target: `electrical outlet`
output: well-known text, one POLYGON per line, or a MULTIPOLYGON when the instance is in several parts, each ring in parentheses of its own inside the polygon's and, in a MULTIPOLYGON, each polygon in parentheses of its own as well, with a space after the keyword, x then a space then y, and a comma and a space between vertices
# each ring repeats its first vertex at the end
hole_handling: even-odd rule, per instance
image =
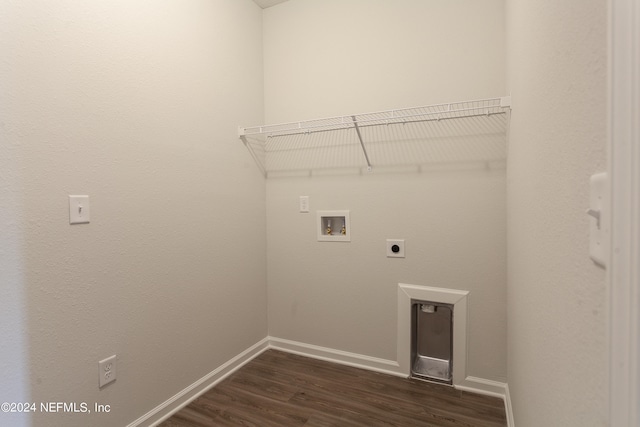
POLYGON ((99 362, 99 386, 100 388, 111 382, 116 380, 116 355, 114 355, 99 362))
POLYGON ((392 258, 405 258, 405 243, 404 239, 387 239, 386 244, 386 253, 387 257, 392 258))

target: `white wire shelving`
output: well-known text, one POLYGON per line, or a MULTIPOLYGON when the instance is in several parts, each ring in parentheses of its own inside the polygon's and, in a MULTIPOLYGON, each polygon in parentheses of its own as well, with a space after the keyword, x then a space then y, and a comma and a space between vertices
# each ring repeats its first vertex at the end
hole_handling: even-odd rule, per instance
MULTIPOLYGON (((479 137, 500 134, 506 139, 506 117, 510 111, 510 96, 440 104, 326 118, 278 124, 243 127, 238 127, 238 134, 251 153, 264 175, 268 176, 271 171, 282 169, 296 169, 295 161, 301 159, 290 153, 305 151, 307 155, 312 157, 318 154, 318 150, 330 147, 358 147, 360 162, 370 171, 378 164, 385 164, 384 155, 389 156, 389 147, 378 147, 377 161, 373 159, 368 148, 369 144, 404 142, 405 148, 408 141, 424 143, 433 140, 441 140, 457 141, 462 137, 479 137), (446 121, 460 121, 459 125, 449 123, 446 127, 438 123, 446 121), (288 166, 284 167, 282 161, 286 152, 288 166), (434 121, 433 125, 426 124, 434 121), (402 125, 399 129, 396 125, 402 125)), ((300 169, 314 169, 314 162, 307 158, 298 165, 300 169)), ((333 161, 328 164, 338 167, 343 166, 340 161, 333 161)))

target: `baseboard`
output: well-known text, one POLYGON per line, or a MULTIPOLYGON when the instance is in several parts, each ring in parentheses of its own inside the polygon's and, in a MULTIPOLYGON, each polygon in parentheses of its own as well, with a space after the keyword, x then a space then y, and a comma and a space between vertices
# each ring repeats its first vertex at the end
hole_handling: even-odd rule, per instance
POLYGON ((508 384, 500 382, 469 376, 460 384, 455 385, 456 389, 500 398, 504 401, 507 424, 508 427, 515 427, 510 397, 509 393, 508 384))
POLYGON ((273 337, 269 337, 269 347, 275 349, 317 359, 374 371, 397 376, 407 376, 400 371, 400 365, 395 361, 377 358, 355 353, 348 352, 304 343, 273 337))
POLYGON ((257 343, 187 387, 169 399, 128 425, 127 427, 156 426, 190 403, 193 400, 210 389, 251 360, 269 348, 269 341, 267 337, 257 343))
MULTIPOLYGON (((401 372, 398 362, 333 349, 269 336, 269 348, 327 361, 370 370, 401 377, 407 377, 405 373, 401 372)), ((508 384, 476 377, 467 376, 461 384, 453 385, 457 389, 499 398, 504 401, 508 427, 515 427, 510 397, 508 388, 508 384)))
POLYGON ((506 392, 506 383, 499 382, 471 376, 467 376, 462 383, 453 385, 455 388, 461 390, 500 398, 504 399, 506 392))
MULTIPOLYGON (((268 349, 278 350, 313 358, 401 377, 407 377, 401 370, 398 362, 299 342, 273 337, 266 337, 257 343, 176 394, 127 426, 128 427, 155 426, 166 420, 196 398, 210 389, 257 356, 268 349)), ((508 427, 514 427, 512 408, 507 384, 475 377, 468 376, 461 384, 453 385, 457 389, 497 397, 504 399, 508 427)))
POLYGON ((508 427, 515 427, 515 424, 512 403, 510 397, 509 388, 507 383, 505 386, 505 408, 507 419, 507 423, 508 427))

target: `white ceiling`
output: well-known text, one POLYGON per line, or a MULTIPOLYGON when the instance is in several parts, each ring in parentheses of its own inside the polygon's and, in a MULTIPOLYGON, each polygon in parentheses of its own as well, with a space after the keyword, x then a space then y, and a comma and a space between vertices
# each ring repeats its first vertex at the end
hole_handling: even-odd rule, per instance
POLYGON ((254 0, 255 3, 263 9, 264 9, 284 2, 288 0, 254 0))

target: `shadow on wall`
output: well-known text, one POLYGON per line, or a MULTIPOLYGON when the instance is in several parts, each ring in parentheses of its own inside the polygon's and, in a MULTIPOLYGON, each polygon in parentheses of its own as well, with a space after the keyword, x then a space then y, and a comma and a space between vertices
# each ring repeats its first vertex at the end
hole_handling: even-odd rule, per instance
POLYGON ((259 167, 267 177, 281 177, 323 175, 364 174, 367 170, 367 156, 375 172, 421 172, 431 170, 504 169, 506 157, 506 134, 508 123, 508 114, 489 115, 428 121, 397 123, 386 125, 362 126, 358 129, 352 127, 343 129, 309 132, 285 135, 247 136, 246 143, 259 167), (358 130, 362 139, 361 145, 358 130))

